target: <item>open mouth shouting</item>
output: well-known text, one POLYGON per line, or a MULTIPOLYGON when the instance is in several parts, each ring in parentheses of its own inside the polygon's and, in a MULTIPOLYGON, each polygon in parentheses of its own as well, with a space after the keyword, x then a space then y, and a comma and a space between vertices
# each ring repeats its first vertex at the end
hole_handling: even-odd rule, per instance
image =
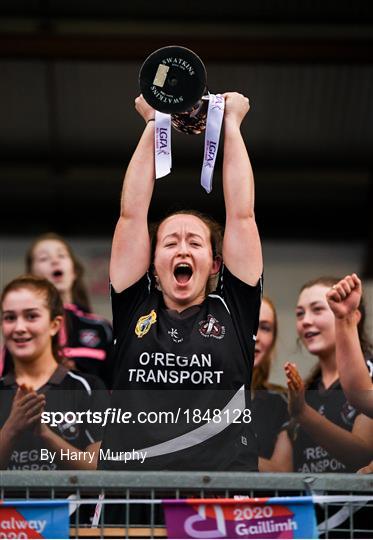
POLYGON ((190 280, 193 274, 193 270, 190 264, 188 263, 179 263, 175 266, 174 271, 174 276, 179 285, 186 285, 190 280))
POLYGON ((63 278, 63 271, 59 269, 57 269, 52 272, 52 276, 53 280, 59 281, 59 280, 63 278))

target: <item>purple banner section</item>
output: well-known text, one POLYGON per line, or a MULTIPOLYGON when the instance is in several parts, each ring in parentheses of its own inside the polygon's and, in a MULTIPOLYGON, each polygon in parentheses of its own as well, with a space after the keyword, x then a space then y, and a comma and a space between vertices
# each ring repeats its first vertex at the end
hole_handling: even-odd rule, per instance
POLYGON ((313 501, 311 497, 283 497, 285 498, 251 499, 201 499, 163 500, 167 528, 168 538, 198 538, 202 539, 237 538, 287 539, 304 538, 318 538, 313 501))

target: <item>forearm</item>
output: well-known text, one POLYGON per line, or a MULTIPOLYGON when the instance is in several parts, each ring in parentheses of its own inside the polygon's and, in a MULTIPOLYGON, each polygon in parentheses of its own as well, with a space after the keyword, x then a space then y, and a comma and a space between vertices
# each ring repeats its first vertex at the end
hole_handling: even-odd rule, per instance
POLYGON ((51 451, 56 452, 56 459, 64 469, 90 470, 95 470, 97 465, 97 452, 91 453, 91 455, 87 452, 82 451, 67 442, 48 427, 44 425, 41 436, 44 445, 51 451), (61 459, 61 451, 63 456, 70 455, 71 452, 75 452, 74 456, 78 459, 61 459))
POLYGON ((155 122, 152 121, 147 123, 141 138, 132 157, 127 169, 124 180, 121 201, 121 217, 129 219, 137 219, 140 215, 146 219, 153 191, 155 178, 154 151, 154 127, 155 122))
POLYGON ((259 457, 258 462, 258 466, 259 472, 278 472, 278 471, 274 465, 272 463, 270 459, 262 458, 264 457, 259 457))
POLYGON ((250 162, 242 136, 237 122, 226 119, 225 124, 225 133, 223 171, 223 184, 226 212, 226 220, 223 244, 223 260, 231 272, 242 281, 255 286, 262 272, 262 259, 261 244, 254 214, 254 185, 253 174, 250 162))
POLYGON ((331 422, 308 405, 305 406, 301 414, 296 417, 297 422, 299 422, 304 431, 317 443, 328 451, 334 457, 343 463, 356 469, 366 464, 372 458, 372 450, 369 445, 363 439, 331 422))
POLYGON ((231 218, 246 219, 254 217, 254 179, 251 164, 239 126, 236 121, 232 120, 228 117, 225 121, 223 171, 223 185, 226 210, 227 220, 231 218))
POLYGON ((286 463, 284 463, 280 461, 276 461, 271 458, 272 459, 268 459, 260 457, 259 457, 259 472, 275 472, 279 473, 292 472, 292 468, 286 463))
POLYGON ((113 239, 110 263, 110 276, 111 282, 116 291, 120 292, 134 283, 146 272, 150 263, 150 243, 147 216, 154 186, 155 175, 154 168, 154 122, 150 121, 146 126, 142 136, 130 162, 125 176, 122 193, 120 218, 117 223, 113 239))
POLYGON ((373 413, 373 398, 372 383, 364 358, 359 339, 357 327, 357 322, 355 317, 346 318, 341 319, 336 318, 335 322, 336 342, 336 358, 340 378, 343 389, 348 399, 354 406, 358 407, 366 405, 371 401, 370 407, 373 413))

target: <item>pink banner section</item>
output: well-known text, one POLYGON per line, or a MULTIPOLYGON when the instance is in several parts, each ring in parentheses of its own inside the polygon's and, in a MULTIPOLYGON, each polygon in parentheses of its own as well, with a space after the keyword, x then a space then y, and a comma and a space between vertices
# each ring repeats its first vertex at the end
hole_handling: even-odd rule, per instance
POLYGON ((318 538, 313 502, 311 497, 284 497, 282 498, 228 499, 201 499, 167 500, 163 501, 165 512, 168 538, 198 538, 202 539, 237 538, 287 539, 300 538, 318 538))

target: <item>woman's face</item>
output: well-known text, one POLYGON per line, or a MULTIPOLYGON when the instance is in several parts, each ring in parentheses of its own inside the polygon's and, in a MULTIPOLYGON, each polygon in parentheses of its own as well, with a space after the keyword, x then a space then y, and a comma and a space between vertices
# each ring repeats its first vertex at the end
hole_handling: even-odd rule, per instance
POLYGON ((6 294, 2 306, 2 329, 5 345, 15 360, 22 361, 29 361, 34 360, 51 351, 51 339, 58 331, 61 320, 59 316, 55 320, 51 321, 44 294, 31 289, 23 288, 24 289, 13 290, 6 294))
POLYGON ((275 320, 274 313, 269 303, 264 299, 261 304, 258 330, 255 345, 255 351, 254 366, 258 366, 268 354, 269 354, 274 343, 275 329, 275 320))
POLYGON ((62 294, 70 293, 74 282, 76 278, 73 262, 65 245, 60 241, 52 239, 46 239, 37 243, 33 250, 32 265, 31 269, 33 274, 43 277, 47 279, 54 284, 58 291, 62 294))
POLYGON ((332 353, 335 348, 335 320, 334 315, 328 305, 326 298, 326 294, 330 289, 330 287, 322 284, 317 284, 302 291, 299 297, 296 312, 296 324, 298 335, 304 345, 311 354, 324 356, 323 355, 332 353))
POLYGON ((209 229, 202 220, 195 216, 187 214, 179 214, 171 216, 162 222, 158 230, 154 261, 155 274, 158 278, 163 294, 166 306, 173 309, 184 309, 192 305, 201 303, 205 298, 207 282, 210 276, 217 273, 219 266, 219 262, 213 260, 209 229))

